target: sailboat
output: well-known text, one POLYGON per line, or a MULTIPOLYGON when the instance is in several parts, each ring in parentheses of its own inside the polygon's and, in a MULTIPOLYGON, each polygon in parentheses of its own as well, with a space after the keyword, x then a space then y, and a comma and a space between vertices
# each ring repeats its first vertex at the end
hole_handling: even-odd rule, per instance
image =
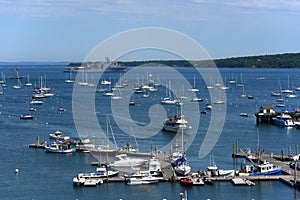
POLYGON ((134 93, 132 97, 129 101, 129 105, 133 106, 134 104, 135 106, 135 98, 134 93))
POLYGON ((111 96, 111 99, 115 100, 119 100, 122 99, 122 96, 119 88, 116 88, 116 94, 111 96))
POLYGON ((0 81, 0 85, 5 86, 6 86, 6 82, 5 75, 2 71, 1 73, 2 79, 0 81))
POLYGON ((194 83, 193 88, 189 89, 188 90, 188 91, 193 92, 197 92, 200 90, 196 88, 195 75, 194 77, 194 83))
POLYGON ((241 87, 245 86, 244 85, 242 78, 242 73, 240 73, 240 83, 236 83, 236 86, 241 87))
POLYGON ((0 95, 4 94, 3 88, 1 84, 0 85, 0 95))
POLYGON ((245 91, 244 87, 245 88, 244 84, 242 87, 242 92, 241 97, 244 98, 246 97, 245 91))
MULTIPOLYGON (((176 101, 172 99, 171 100, 171 95, 170 88, 169 90, 166 86, 166 96, 165 97, 161 99, 161 103, 164 104, 176 104, 176 101)), ((170 80, 169 83, 169 89, 171 85, 171 84, 170 80)))
POLYGON ((25 86, 31 86, 32 84, 29 80, 29 73, 27 76, 27 81, 25 82, 25 86))
MULTIPOLYGON (((21 82, 19 78, 17 78, 17 85, 11 86, 15 89, 20 89, 22 86, 21 82)), ((17 77, 19 77, 18 72, 18 70, 16 70, 17 77)))
MULTIPOLYGON (((183 129, 181 129, 182 149, 182 153, 181 157, 176 160, 176 166, 174 167, 175 171, 178 175, 182 175, 184 176, 190 173, 191 172, 191 168, 188 164, 186 159, 184 145, 184 133, 183 129)), ((181 107, 181 114, 182 112, 182 105, 181 107)), ((183 125, 183 120, 182 122, 182 127, 183 125)))
POLYGON ((87 76, 87 72, 82 72, 82 81, 76 83, 80 86, 88 86, 88 83, 89 85, 87 78, 88 80, 87 76))
POLYGON ((288 89, 281 89, 281 93, 293 93, 293 90, 290 90, 289 87, 289 75, 288 78, 288 89))
POLYGON ((69 76, 69 78, 64 81, 67 83, 73 83, 74 81, 72 74, 72 71, 70 71, 69 76))

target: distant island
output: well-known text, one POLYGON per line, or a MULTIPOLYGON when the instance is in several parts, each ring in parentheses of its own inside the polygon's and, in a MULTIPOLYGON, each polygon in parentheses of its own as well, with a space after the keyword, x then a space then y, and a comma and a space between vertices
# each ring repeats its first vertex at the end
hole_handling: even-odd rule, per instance
MULTIPOLYGON (((284 53, 286 54, 263 55, 254 56, 234 57, 230 58, 218 59, 213 60, 218 68, 300 68, 300 53, 284 53)), ((136 61, 118 62, 121 66, 132 67, 139 66, 145 64, 158 64, 176 67, 199 67, 204 68, 213 66, 212 61, 197 61, 175 60, 150 60, 148 61, 136 61)))

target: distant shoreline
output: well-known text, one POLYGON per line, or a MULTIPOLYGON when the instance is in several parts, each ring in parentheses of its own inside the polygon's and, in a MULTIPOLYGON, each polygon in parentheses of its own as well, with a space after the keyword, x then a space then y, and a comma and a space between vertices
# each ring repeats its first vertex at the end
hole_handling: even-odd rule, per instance
MULTIPOLYGON (((300 68, 300 53, 286 53, 282 54, 262 55, 252 56, 234 57, 218 59, 197 61, 177 60, 156 60, 134 61, 117 61, 117 63, 123 66, 128 67, 134 67, 144 65, 149 65, 158 66, 156 64, 169 66, 174 67, 180 67, 184 68, 193 67, 206 68, 218 66, 216 67, 221 68, 281 68, 285 69, 292 68, 300 68)), ((27 62, 0 62, 0 66, 22 66, 45 65, 74 66, 79 66, 84 63, 78 62, 27 62)))

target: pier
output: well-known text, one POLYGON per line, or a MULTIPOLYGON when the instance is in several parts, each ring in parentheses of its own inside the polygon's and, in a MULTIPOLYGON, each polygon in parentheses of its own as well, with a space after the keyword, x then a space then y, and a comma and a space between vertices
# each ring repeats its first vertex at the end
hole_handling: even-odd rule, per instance
POLYGON ((281 112, 275 112, 275 111, 272 106, 261 106, 258 112, 255 113, 256 119, 256 124, 272 124, 273 122, 273 118, 274 118, 279 115, 280 115, 283 113, 288 114, 292 117, 293 121, 299 121, 300 117, 300 109, 298 108, 295 109, 291 108, 283 108, 281 112))

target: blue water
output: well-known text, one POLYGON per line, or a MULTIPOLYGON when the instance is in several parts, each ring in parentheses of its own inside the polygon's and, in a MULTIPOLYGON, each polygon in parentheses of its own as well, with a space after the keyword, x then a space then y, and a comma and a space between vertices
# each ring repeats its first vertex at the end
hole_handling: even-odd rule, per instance
MULTIPOLYGON (((56 95, 45 100, 45 105, 35 106, 38 110, 32 113, 35 119, 27 121, 19 119, 20 114, 27 113, 32 93, 33 86, 29 87, 25 86, 18 90, 12 88, 16 81, 7 78, 7 85, 4 89, 4 95, 0 95, 0 150, 1 154, 0 177, 0 199, 142 199, 179 199, 179 193, 187 190, 189 199, 297 199, 300 195, 299 191, 276 181, 256 182, 256 187, 237 187, 228 182, 218 182, 211 186, 206 185, 202 187, 184 187, 177 183, 160 183, 155 185, 129 186, 124 183, 110 183, 91 188, 73 186, 72 181, 73 176, 80 172, 90 172, 95 171, 90 162, 97 160, 91 154, 77 153, 66 155, 49 154, 40 149, 29 149, 27 144, 34 143, 37 135, 43 140, 49 141, 48 134, 58 129, 75 138, 78 137, 72 113, 72 94, 73 84, 68 84, 63 81, 69 76, 63 72, 63 66, 21 66, 19 72, 23 75, 30 74, 30 82, 38 84, 39 77, 46 75, 47 81, 56 95), (57 109, 62 106, 67 110, 61 113, 57 109), (20 170, 19 174, 15 174, 16 167, 20 170)), ((271 125, 256 125, 253 113, 262 105, 275 105, 276 98, 270 96, 272 91, 278 90, 278 79, 284 88, 288 87, 288 76, 290 87, 299 87, 300 74, 298 69, 220 69, 223 80, 235 77, 239 82, 241 72, 245 88, 245 93, 253 95, 254 99, 241 98, 242 88, 226 83, 230 88, 226 93, 228 103, 224 128, 221 135, 212 152, 213 157, 218 167, 226 169, 239 168, 240 160, 234 161, 231 157, 234 142, 239 141, 239 148, 250 148, 254 151, 257 147, 259 134, 259 144, 268 153, 280 154, 281 149, 287 154, 288 146, 294 152, 300 138, 300 131, 295 129, 288 129, 271 125), (239 112, 246 112, 250 114, 248 118, 240 117, 239 112), (265 80, 257 80, 258 77, 265 77, 265 80)), ((200 126, 196 136, 187 151, 187 156, 194 172, 200 169, 204 170, 210 163, 211 153, 202 159, 197 156, 210 120, 210 112, 205 115, 200 115, 200 126)), ((101 127, 105 127, 105 114, 109 114, 116 139, 119 147, 123 147, 129 141, 134 142, 131 137, 124 133, 117 126, 110 111, 111 102, 100 93, 96 93, 95 102, 97 116, 101 127)), ((147 99, 136 97, 137 104, 129 109, 132 118, 143 127, 150 123, 149 110, 152 103, 159 104, 159 99, 165 95, 165 90, 162 86, 156 94, 147 99)), ((150 152, 152 147, 162 148, 175 136, 161 131, 150 138, 137 138, 140 151, 150 152)), ((199 96, 210 102, 208 94, 201 76, 192 69, 181 69, 176 69, 193 84, 193 78, 196 73, 196 86, 200 89, 199 96)), ((110 78, 114 81, 125 74, 113 73, 106 73, 104 78, 110 78)), ((299 98, 287 100, 286 104, 292 107, 299 107, 299 98)), ((8 77, 11 73, 11 66, 0 66, 0 71, 8 77)), ((170 115, 176 113, 176 107, 166 106, 166 112, 170 115)), ((199 104, 199 110, 203 109, 206 101, 199 104)), ((139 78, 141 83, 142 76, 146 77, 146 73, 139 78)))

